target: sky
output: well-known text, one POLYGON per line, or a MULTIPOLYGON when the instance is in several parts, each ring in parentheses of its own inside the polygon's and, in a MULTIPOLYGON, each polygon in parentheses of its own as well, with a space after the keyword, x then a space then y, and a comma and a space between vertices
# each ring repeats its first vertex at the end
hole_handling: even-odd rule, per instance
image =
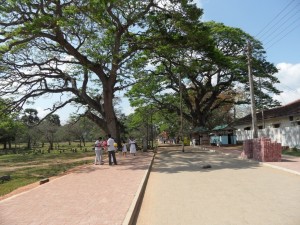
MULTIPOLYGON (((283 105, 287 104, 300 98, 300 0, 193 0, 197 5, 204 10, 202 21, 214 21, 222 23, 227 26, 239 28, 258 39, 262 42, 266 51, 267 60, 275 65, 280 70, 275 76, 281 81, 276 87, 283 92, 278 96, 273 97, 283 105)), ((72 107, 68 107, 58 112, 62 121, 66 122, 69 116, 72 111, 72 107)), ((120 107, 126 115, 133 112, 134 109, 130 107, 128 101, 124 98, 120 107)), ((42 99, 35 104, 40 116, 45 114, 43 103, 46 101, 42 99)))

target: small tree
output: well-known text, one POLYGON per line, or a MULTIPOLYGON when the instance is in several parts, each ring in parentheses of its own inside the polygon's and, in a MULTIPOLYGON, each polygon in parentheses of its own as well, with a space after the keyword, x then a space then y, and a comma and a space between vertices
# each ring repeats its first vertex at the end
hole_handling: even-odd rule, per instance
POLYGON ((36 132, 33 130, 36 125, 40 122, 40 118, 38 116, 38 112, 36 109, 28 108, 23 111, 23 115, 21 118, 21 119, 26 126, 27 128, 27 149, 31 149, 32 145, 32 138, 36 132))
POLYGON ((12 145, 12 141, 16 141, 17 138, 23 133, 24 129, 24 127, 22 123, 19 118, 19 113, 17 112, 13 112, 9 113, 7 110, 7 105, 9 104, 10 100, 8 100, 0 99, 0 142, 4 144, 4 149, 7 149, 7 145, 8 145, 8 149, 12 149, 11 143, 12 145))
POLYGON ((50 151, 54 149, 55 134, 60 126, 60 120, 58 115, 54 114, 48 116, 44 121, 43 120, 39 126, 39 128, 40 132, 44 134, 45 139, 49 142, 49 146, 48 151, 50 154, 50 151))

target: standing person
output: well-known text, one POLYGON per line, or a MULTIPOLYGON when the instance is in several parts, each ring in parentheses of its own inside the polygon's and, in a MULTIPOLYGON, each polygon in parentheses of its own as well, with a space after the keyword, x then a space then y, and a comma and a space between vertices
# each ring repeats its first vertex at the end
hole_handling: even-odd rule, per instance
POLYGON ((104 139, 102 143, 103 143, 103 150, 104 152, 107 151, 107 141, 104 139))
POLYGON ((107 152, 108 150, 109 165, 112 165, 112 160, 114 164, 117 165, 117 163, 115 155, 115 150, 114 143, 115 143, 113 138, 112 138, 110 134, 108 134, 107 147, 108 147, 107 152))
POLYGON ((196 147, 196 139, 194 137, 192 140, 193 147, 196 147))
POLYGON ((135 157, 136 151, 136 141, 132 138, 129 139, 130 153, 133 154, 135 157))
POLYGON ((103 164, 102 155, 103 149, 102 151, 103 146, 102 137, 99 137, 95 142, 95 155, 96 153, 95 159, 95 163, 94 163, 96 166, 98 161, 100 166, 100 164, 103 164))
POLYGON ((123 157, 126 157, 127 150, 127 146, 125 141, 123 139, 122 152, 123 157))

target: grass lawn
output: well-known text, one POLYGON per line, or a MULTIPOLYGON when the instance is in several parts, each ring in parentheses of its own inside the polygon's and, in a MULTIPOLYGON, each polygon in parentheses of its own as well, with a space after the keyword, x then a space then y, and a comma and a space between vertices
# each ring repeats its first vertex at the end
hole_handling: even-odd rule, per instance
POLYGON ((300 157, 300 151, 298 150, 289 149, 287 150, 282 151, 282 154, 286 155, 297 156, 295 157, 300 157))
MULTIPOLYGON (((72 168, 85 164, 92 163, 95 154, 91 147, 84 147, 81 151, 78 147, 76 152, 73 151, 65 149, 64 151, 60 150, 54 150, 49 153, 46 151, 30 151, 26 152, 24 151, 20 154, 14 154, 0 155, 0 177, 6 175, 10 175, 11 179, 8 181, 0 182, 0 196, 5 195, 21 187, 38 181, 42 179, 60 175, 72 168)), ((90 144, 86 146, 92 146, 90 144)))

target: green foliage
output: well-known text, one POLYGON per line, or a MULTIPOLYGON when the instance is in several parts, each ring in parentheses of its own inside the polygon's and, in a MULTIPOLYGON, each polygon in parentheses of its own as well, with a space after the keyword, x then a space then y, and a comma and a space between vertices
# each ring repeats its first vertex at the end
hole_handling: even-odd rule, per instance
POLYGON ((58 126, 62 125, 60 123, 60 119, 59 115, 55 114, 52 114, 47 117, 46 118, 47 121, 51 124, 56 125, 54 126, 58 126))
POLYGON ((17 112, 11 112, 7 111, 10 100, 6 100, 0 99, 0 142, 3 143, 9 143, 13 140, 25 129, 24 125, 18 118, 19 116, 17 112))
MULTIPOLYGON (((155 46, 152 52, 148 53, 149 62, 152 62, 152 67, 145 73, 140 73, 136 75, 137 82, 128 94, 132 106, 144 106, 153 101, 157 108, 168 110, 169 113, 180 113, 179 106, 179 94, 181 89, 183 100, 183 112, 184 118, 195 126, 213 127, 221 123, 227 124, 233 119, 227 116, 235 103, 237 95, 249 89, 248 80, 247 60, 245 50, 250 39, 253 44, 253 74, 264 81, 258 86, 258 79, 255 80, 255 92, 257 99, 265 99, 257 102, 272 107, 279 103, 271 98, 270 93, 278 94, 280 92, 271 84, 279 82, 273 75, 277 70, 274 65, 265 60, 264 51, 261 44, 248 34, 239 29, 226 26, 220 23, 211 22, 201 23, 186 12, 182 18, 175 13, 171 15, 157 13, 151 20, 152 25, 149 36, 160 37, 159 41, 149 43, 155 46), (181 76, 181 83, 178 82, 181 76)), ((242 103, 250 103, 250 99, 245 95, 242 103)))
POLYGON ((297 146, 295 147, 290 149, 284 150, 283 149, 282 154, 294 156, 300 157, 300 150, 299 146, 297 146))
MULTIPOLYGON (((1 58, 0 95, 15 96, 10 106, 15 107, 22 106, 38 97, 50 94, 61 99, 49 107, 51 116, 47 118, 57 125, 60 123, 58 118, 52 118, 57 110, 72 103, 82 114, 101 127, 103 131, 112 133, 118 140, 121 127, 121 123, 117 120, 114 96, 117 91, 125 90, 135 83, 129 95, 132 106, 141 107, 151 104, 158 110, 164 110, 172 115, 179 114, 179 91, 183 91, 183 112, 185 120, 196 126, 205 126, 220 109, 231 107, 237 94, 236 84, 241 84, 243 91, 248 91, 246 58, 244 52, 246 41, 251 40, 253 47, 253 72, 256 77, 262 78, 263 92, 257 89, 255 95, 263 97, 264 102, 260 101, 261 105, 273 106, 277 104, 268 93, 278 93, 273 84, 279 82, 272 76, 277 69, 264 59, 264 50, 259 42, 241 30, 212 22, 202 23, 200 19, 203 13, 192 1, 164 1, 162 5, 151 1, 130 0, 110 1, 103 0, 71 1, 67 4, 63 1, 10 0, 1 2, 0 11, 0 25, 2 40, 0 44, 1 58), (179 85, 179 76, 183 79, 179 85)), ((33 111, 23 118, 30 125, 36 124, 37 117, 33 111)), ((249 102, 247 98, 243 102, 249 102)))
POLYGON ((17 1, 2 1, 0 8, 0 24, 1 34, 3 38, 0 45, 1 55, 0 67, 6 70, 1 70, 0 85, 5 83, 1 89, 0 94, 11 95, 15 96, 12 106, 24 105, 29 101, 38 97, 50 94, 56 97, 61 97, 59 101, 49 106, 51 113, 71 103, 83 112, 83 114, 96 123, 104 130, 118 136, 118 123, 115 113, 113 98, 115 92, 126 88, 132 84, 132 65, 138 71, 140 53, 144 48, 146 21, 149 12, 155 9, 155 5, 151 2, 134 0, 130 1, 101 0, 71 1, 67 3, 63 1, 27 1, 23 0, 17 1), (22 94, 19 90, 25 90, 22 94), (6 83, 10 81, 10 86, 6 83))
POLYGON ((23 114, 24 114, 21 119, 22 119, 23 122, 28 126, 33 126, 38 124, 40 120, 40 118, 38 116, 38 111, 36 109, 30 108, 26 108, 25 110, 24 108, 23 114))

